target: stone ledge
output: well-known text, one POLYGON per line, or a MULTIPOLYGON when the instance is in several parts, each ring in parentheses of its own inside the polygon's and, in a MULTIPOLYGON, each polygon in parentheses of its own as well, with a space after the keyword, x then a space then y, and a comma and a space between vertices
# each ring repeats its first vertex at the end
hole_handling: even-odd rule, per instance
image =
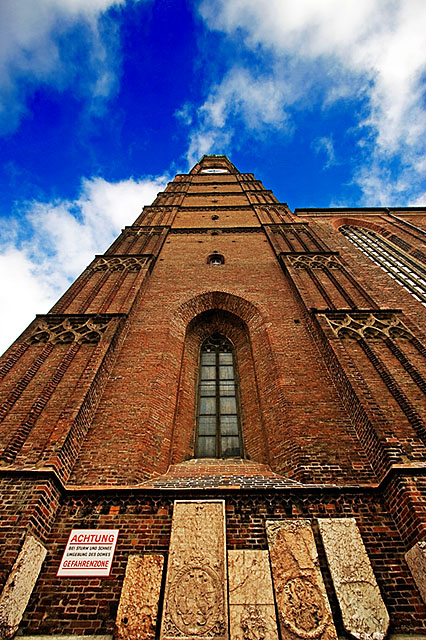
POLYGON ((253 489, 258 488, 271 489, 295 487, 302 484, 292 479, 275 473, 268 465, 240 458, 217 459, 213 458, 195 458, 184 462, 171 465, 166 473, 156 478, 143 482, 138 486, 146 488, 162 488, 177 489, 186 488, 190 489, 197 488, 210 489, 221 488, 238 489, 242 488, 253 489))
MULTIPOLYGON (((19 635, 19 633, 14 637, 18 640, 95 640, 113 640, 113 635, 106 634, 104 635, 61 635, 57 634, 47 635, 19 635)), ((426 640, 426 635, 414 634, 410 634, 390 634, 386 640, 426 640)), ((348 640, 348 636, 338 636, 338 640, 348 640)))
MULTIPOLYGON (((56 638, 59 640, 113 640, 113 634, 97 635, 61 635, 57 634, 47 635, 25 635, 25 636, 17 634, 16 638, 24 640, 51 640, 56 638)), ((412 637, 416 640, 416 638, 412 637)))

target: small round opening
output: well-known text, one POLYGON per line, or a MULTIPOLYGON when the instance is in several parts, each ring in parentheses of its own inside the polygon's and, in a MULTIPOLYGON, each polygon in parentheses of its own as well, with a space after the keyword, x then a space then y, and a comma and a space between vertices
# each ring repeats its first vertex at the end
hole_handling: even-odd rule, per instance
POLYGON ((228 173, 228 170, 223 168, 207 168, 201 170, 201 173, 210 174, 217 174, 228 173))
POLYGON ((224 256, 215 252, 208 257, 207 262, 208 264, 213 265, 223 265, 225 261, 224 256))

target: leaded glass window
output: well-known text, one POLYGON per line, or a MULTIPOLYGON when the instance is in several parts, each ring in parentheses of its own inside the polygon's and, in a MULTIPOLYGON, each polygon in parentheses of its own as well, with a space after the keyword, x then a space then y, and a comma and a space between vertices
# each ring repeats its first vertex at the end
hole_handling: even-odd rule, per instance
POLYGON ((222 458, 242 456, 241 438, 238 399, 237 380, 234 351, 231 343, 223 334, 215 333, 205 340, 201 348, 199 385, 196 457, 222 458))
POLYGON ((365 254, 377 264, 402 286, 408 290, 413 296, 424 304, 426 303, 426 268, 397 246, 373 231, 369 229, 347 225, 343 225, 339 230, 354 244, 365 254))

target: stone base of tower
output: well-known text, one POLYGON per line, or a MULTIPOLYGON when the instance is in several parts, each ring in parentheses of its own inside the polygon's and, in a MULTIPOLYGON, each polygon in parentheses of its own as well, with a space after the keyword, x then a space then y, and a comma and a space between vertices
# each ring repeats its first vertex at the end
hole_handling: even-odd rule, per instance
MULTIPOLYGON (((422 599, 419 578, 410 568, 406 555, 421 538, 420 511, 405 539, 396 523, 408 499, 422 492, 422 474, 395 469, 380 486, 311 486, 294 483, 278 476, 257 463, 229 463, 192 460, 170 469, 169 473, 152 481, 151 486, 98 488, 53 486, 54 492, 41 477, 25 479, 29 501, 26 509, 21 493, 5 495, 9 509, 10 525, 2 559, 4 581, 13 571, 23 542, 30 533, 45 547, 47 554, 19 622, 18 635, 58 637, 95 636, 99 639, 121 632, 120 638, 142 637, 125 633, 120 605, 130 560, 138 564, 138 558, 162 557, 165 563, 158 582, 158 618, 154 625, 156 632, 146 635, 153 638, 160 633, 161 617, 164 607, 164 588, 173 543, 171 536, 176 504, 183 501, 200 504, 223 503, 226 553, 240 552, 247 561, 253 552, 270 554, 272 544, 266 532, 271 523, 293 527, 306 522, 320 571, 336 635, 345 635, 344 603, 348 598, 338 568, 361 558, 361 552, 352 550, 348 560, 340 559, 334 568, 322 529, 327 523, 348 524, 337 536, 344 547, 352 536, 350 527, 355 528, 375 580, 357 575, 361 583, 368 583, 367 592, 378 593, 389 615, 391 636, 407 633, 426 637, 426 606, 422 599), (119 530, 118 540, 110 577, 58 577, 57 573, 70 532, 74 530, 119 530), (37 521, 29 516, 41 512, 45 518, 43 531, 33 526, 37 521), (194 469, 199 469, 197 487, 191 486, 189 479, 194 469), (222 469, 221 481, 215 485, 213 469, 222 469), (57 507, 50 517, 43 508, 48 504, 57 507), (260 486, 260 473, 263 469, 265 486, 260 486), (224 469, 225 463, 229 470, 228 486, 224 469), (40 507, 30 498, 38 494, 40 507), (385 498, 386 491, 392 496, 392 501, 385 498), (20 517, 25 527, 18 529, 20 517), (55 503, 55 490, 61 495, 55 503)), ((246 630, 257 621, 263 629, 264 607, 271 606, 271 602, 235 603, 234 611, 246 630)), ((300 536, 290 532, 284 556, 300 556, 300 536)), ((295 598, 305 584, 292 566, 286 566, 295 598)), ((282 591, 273 572, 274 609, 282 591)), ((137 588, 142 593, 146 593, 142 571, 137 588)), ((313 607, 319 607, 317 592, 313 590, 313 607)), ((172 587, 169 597, 178 598, 172 587)), ((197 534, 204 540, 201 527, 197 534)), ((357 582, 353 575, 348 581, 357 582)))

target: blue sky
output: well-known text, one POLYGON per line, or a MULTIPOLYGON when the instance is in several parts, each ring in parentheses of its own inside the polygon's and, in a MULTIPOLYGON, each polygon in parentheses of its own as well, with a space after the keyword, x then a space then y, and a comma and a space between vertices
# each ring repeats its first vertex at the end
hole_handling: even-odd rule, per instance
POLYGON ((292 207, 426 205, 425 156, 426 2, 419 0, 1 0, 0 11, 0 295, 7 312, 1 314, 0 353, 38 313, 44 313, 97 252, 103 252, 123 225, 129 224, 177 172, 186 172, 205 153, 226 153, 240 170, 252 172, 292 207))

